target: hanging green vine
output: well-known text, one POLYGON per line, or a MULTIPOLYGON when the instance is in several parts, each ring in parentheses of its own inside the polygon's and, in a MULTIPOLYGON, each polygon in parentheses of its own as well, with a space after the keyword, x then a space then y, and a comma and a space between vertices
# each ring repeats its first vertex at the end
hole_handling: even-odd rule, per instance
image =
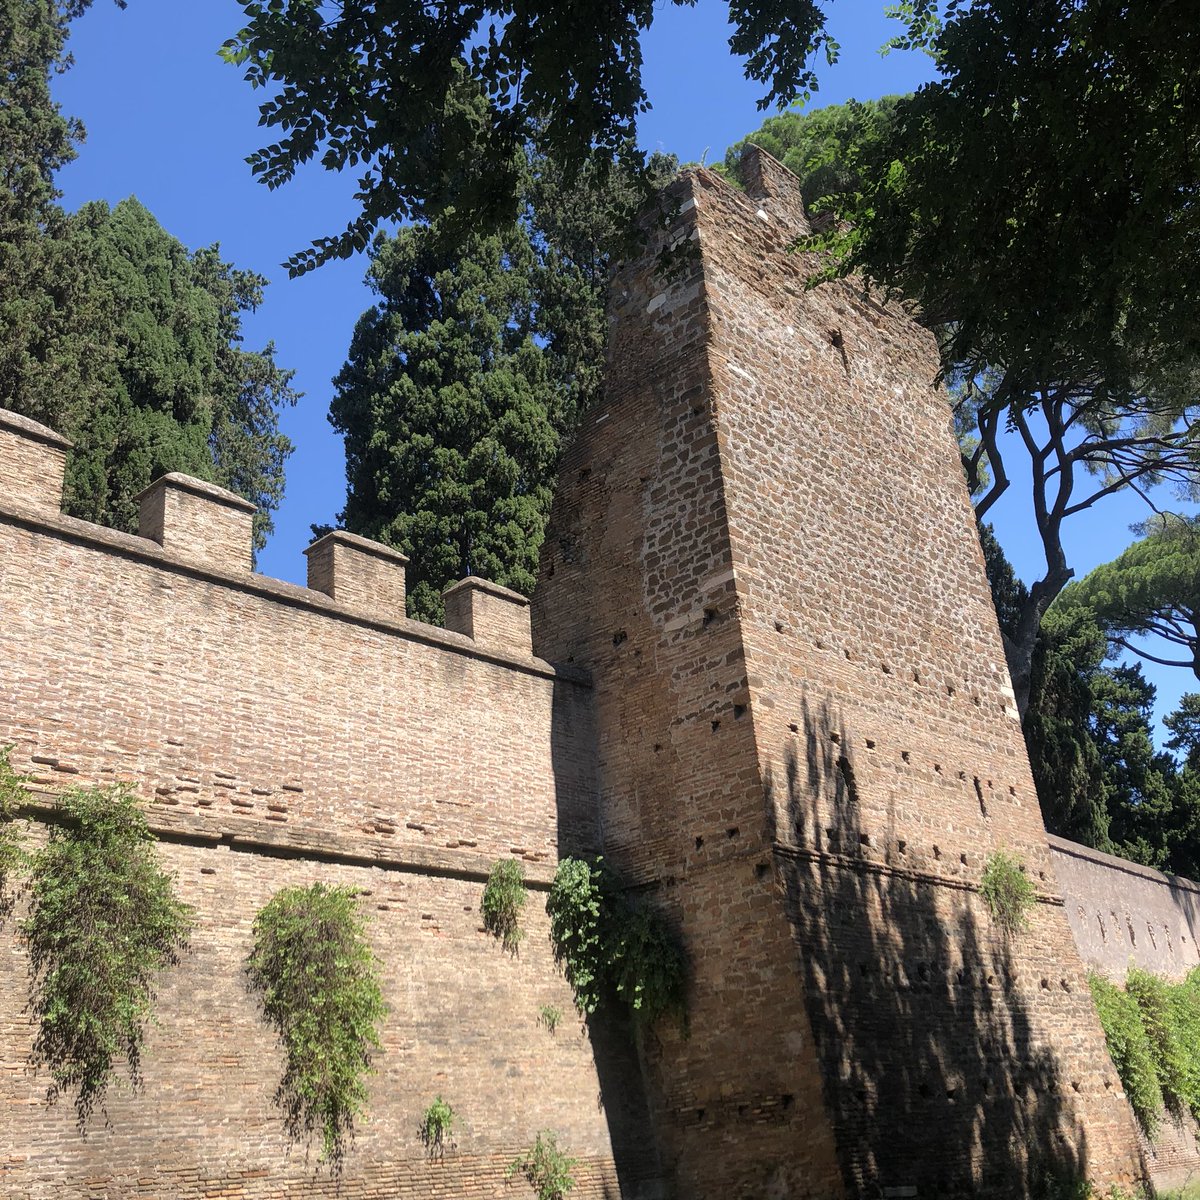
POLYGON ((501 940, 504 949, 515 956, 524 934, 519 921, 526 902, 524 869, 519 861, 510 858, 498 860, 491 869, 481 902, 481 910, 484 926, 493 936, 501 940))
POLYGON ((95 1106, 101 1104, 118 1056, 124 1056, 133 1085, 140 1084, 140 1056, 147 1024, 153 1019, 154 985, 159 973, 179 960, 193 925, 193 910, 175 897, 172 878, 161 869, 144 815, 129 788, 76 789, 60 797, 61 824, 51 824, 47 843, 31 857, 30 910, 20 927, 29 949, 32 979, 31 1012, 37 1027, 31 1061, 50 1070, 50 1099, 72 1090, 80 1126, 85 1125, 95 1106))
POLYGON ((22 824, 18 821, 17 814, 26 797, 24 786, 26 779, 12 769, 9 758, 12 747, 0 745, 0 921, 9 915, 16 897, 12 887, 13 877, 23 868, 28 866, 29 858, 24 849, 22 824))
POLYGON ((264 1015, 278 1032, 285 1051, 285 1069, 274 1099, 284 1112, 288 1136, 301 1141, 320 1129, 322 1159, 339 1170, 353 1135, 353 1120, 365 1110, 372 1051, 379 1048, 379 1027, 386 1012, 380 984, 378 964, 368 944, 355 888, 317 884, 283 889, 259 912, 254 921, 254 943, 247 968, 252 989, 259 993, 264 1015))
POLYGON ((657 910, 626 900, 615 877, 599 858, 594 863, 567 857, 559 865, 546 905, 551 923, 551 938, 555 956, 575 994, 577 1008, 584 1015, 592 1013, 610 996, 627 1004, 637 1026, 646 1027, 671 1014, 685 1024, 686 959, 678 939, 657 910))
POLYGON ((994 921, 1008 933, 1019 933, 1028 927, 1030 912, 1036 902, 1036 890, 1017 859, 1001 851, 996 851, 988 857, 981 879, 980 893, 994 921))
POLYGON ((454 1146, 451 1140, 454 1127, 459 1120, 453 1107, 439 1094, 425 1110, 419 1130, 419 1135, 430 1158, 442 1159, 446 1148, 454 1146))

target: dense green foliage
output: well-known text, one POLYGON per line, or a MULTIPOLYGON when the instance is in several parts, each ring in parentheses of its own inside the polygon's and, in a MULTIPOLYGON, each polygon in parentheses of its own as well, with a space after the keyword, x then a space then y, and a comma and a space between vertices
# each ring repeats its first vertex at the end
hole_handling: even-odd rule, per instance
POLYGON ((986 860, 980 883, 980 893, 995 923, 1008 933, 1020 932, 1028 928, 1030 911, 1036 902, 1036 892, 1020 861, 1002 851, 994 851, 986 860))
MULTIPOLYGON (((614 170, 604 186, 591 187, 594 166, 573 186, 549 160, 530 156, 521 167, 525 201, 521 221, 501 233, 452 242, 441 225, 414 226, 374 243, 368 281, 380 299, 358 322, 347 362, 336 380, 330 421, 346 440, 348 497, 340 520, 351 531, 394 545, 410 556, 408 610, 411 616, 439 622, 444 588, 471 572, 528 594, 533 586, 562 440, 600 393, 608 331, 605 309, 610 259, 622 243, 638 193, 629 175, 614 170)), ((676 162, 659 154, 649 164, 656 181, 670 177, 676 162)))
POLYGON ((12 769, 9 759, 12 746, 0 746, 0 920, 11 911, 14 898, 12 887, 13 876, 28 862, 23 843, 22 828, 18 821, 18 810, 25 798, 24 778, 12 769))
POLYGON ((485 929, 502 942, 504 949, 515 955, 524 936, 520 920, 527 898, 524 879, 524 870, 520 862, 514 859, 500 859, 492 866, 481 901, 481 911, 485 929))
POLYGON ((1195 1074, 1200 1047, 1194 1049, 1185 1043, 1177 1011, 1193 1000, 1189 995, 1182 1006, 1173 1002, 1173 989, 1163 980, 1143 970, 1131 967, 1126 978, 1126 991, 1137 1005, 1150 1049, 1155 1072, 1166 1108, 1177 1115, 1188 1110, 1200 1099, 1195 1074))
MULTIPOLYGON (((280 140, 250 157, 251 169, 272 189, 292 179, 299 165, 317 156, 328 170, 358 169, 360 209, 342 234, 319 239, 288 263, 294 273, 368 246, 376 225, 390 217, 443 222, 458 242, 467 234, 487 235, 508 229, 521 207, 520 154, 531 145, 572 179, 591 167, 602 182, 615 161, 647 191, 651 185, 643 154, 636 150, 636 120, 646 103, 641 74, 640 36, 653 22, 657 5, 649 0, 614 6, 588 1, 567 6, 548 0, 515 5, 506 0, 481 5, 453 2, 431 7, 416 0, 400 0, 383 8, 358 0, 331 7, 309 0, 241 0, 248 24, 225 46, 226 58, 245 67, 251 85, 272 89, 261 110, 263 125, 281 131, 280 140), (477 112, 464 109, 463 94, 485 98, 477 112)), ((768 85, 765 102, 787 104, 798 90, 816 85, 809 61, 812 50, 821 45, 832 60, 837 49, 824 32, 824 15, 815 0, 732 0, 730 48, 747 59, 747 76, 768 85)))
POLYGON ((1165 750, 1156 750, 1153 738, 1154 687, 1145 679, 1139 666, 1106 664, 1107 639, 1086 608, 1055 604, 1044 618, 1034 659, 1033 686, 1025 724, 1026 742, 1047 828, 1063 836, 1189 877, 1200 873, 1200 770, 1189 759, 1188 718, 1197 701, 1185 694, 1178 712, 1165 718, 1166 728, 1185 732, 1167 742, 1165 750))
POLYGON ((70 63, 65 51, 69 20, 87 7, 86 0, 0 0, 0 170, 8 187, 0 190, 0 398, 4 405, 67 434, 77 443, 68 465, 65 506, 71 514, 124 529, 136 529, 135 495, 158 474, 179 469, 232 489, 262 507, 255 529, 261 547, 283 489, 283 463, 291 447, 279 430, 278 409, 295 401, 289 373, 275 365, 271 346, 254 353, 242 348, 241 315, 260 304, 265 279, 222 262, 216 246, 192 254, 166 233, 143 207, 130 198, 111 210, 103 203, 88 204, 72 216, 60 209, 53 173, 72 158, 83 129, 62 115, 50 99, 50 75, 70 63))
POLYGON ((789 111, 767 118, 761 127, 728 148, 723 162, 714 169, 737 184, 740 178, 740 160, 745 147, 752 143, 763 148, 797 176, 806 208, 813 214, 836 210, 837 204, 862 191, 861 165, 873 149, 889 134, 900 97, 889 96, 864 102, 853 101, 808 112, 789 111))
POLYGON ((103 203, 88 204, 79 214, 74 240, 81 258, 90 263, 91 295, 108 317, 104 330, 108 361, 100 394, 87 409, 73 409, 60 423, 77 444, 70 461, 66 506, 75 515, 131 531, 138 525, 134 496, 160 474, 177 469, 232 489, 259 506, 255 538, 260 549, 283 492, 283 464, 292 447, 277 425, 279 410, 297 399, 289 384, 292 373, 275 365, 272 347, 254 353, 241 348, 241 315, 261 304, 264 279, 222 261, 215 246, 191 254, 135 200, 129 198, 111 210, 103 203))
POLYGON ((1009 454, 1030 458, 1034 515, 1045 553, 1045 570, 1032 584, 1007 650, 1020 710, 1026 712, 1035 642, 1041 617, 1072 576, 1061 528, 1071 517, 1124 487, 1144 491, 1165 482, 1195 496, 1200 475, 1195 449, 1200 341, 1199 211, 1192 196, 1200 162, 1193 98, 1200 83, 1200 27, 1180 5, 1128 6, 1120 0, 981 0, 949 6, 945 21, 935 20, 936 0, 909 5, 915 37, 932 51, 942 77, 898 102, 887 136, 861 141, 851 164, 861 186, 838 206, 844 221, 825 240, 839 253, 833 271, 859 271, 881 288, 911 299, 940 334, 944 372, 956 381, 961 426, 977 438, 964 463, 973 482, 986 467, 991 481, 975 498, 982 518, 1010 487, 1009 454), (1020 436, 1015 445, 1001 436, 1007 428, 1020 436))
POLYGON ((254 919, 254 945, 247 964, 250 985, 259 995, 264 1016, 277 1031, 285 1052, 285 1068, 275 1099, 284 1112, 289 1136, 300 1141, 320 1129, 322 1159, 339 1168, 353 1136, 353 1121, 365 1110, 372 1051, 379 1047, 379 1027, 385 1014, 377 963, 365 936, 365 922, 352 887, 316 885, 281 889, 254 919))
POLYGON ((561 860, 546 905, 551 922, 550 936, 556 958, 574 992, 577 1008, 584 1015, 594 1013, 604 1002, 613 999, 626 1004, 637 1026, 646 1028, 668 1014, 686 1023, 686 961, 678 940, 657 910, 628 902, 603 860, 591 862, 571 857, 561 860))
POLYGON ((1147 1133, 1153 1135, 1164 1107, 1176 1116, 1189 1112, 1200 1120, 1200 969, 1194 969, 1181 983, 1171 984, 1145 971, 1131 967, 1124 992, 1096 974, 1088 976, 1111 1056, 1135 1114, 1147 1133))
POLYGON ((561 1200, 574 1188, 573 1170, 578 1160, 568 1156, 558 1148, 556 1134, 550 1130, 542 1130, 537 1135, 534 1146, 510 1165, 507 1172, 508 1179, 520 1173, 533 1189, 537 1200, 561 1200))
POLYGON ((425 1109, 419 1131, 419 1135, 430 1157, 442 1158, 450 1141, 457 1118, 453 1107, 439 1094, 425 1109))
POLYGON ((103 366, 103 358, 90 331, 95 314, 89 300, 86 261, 81 261, 71 245, 74 224, 57 204, 54 172, 73 159, 83 130, 78 122, 65 117, 51 98, 51 76, 69 66, 66 45, 69 22, 87 3, 62 4, 55 0, 0 0, 0 155, 0 347, 0 394, 6 405, 42 419, 59 414, 69 401, 85 405, 93 394, 96 369, 103 366))
POLYGON ((1135 999, 1096 973, 1089 973, 1088 980, 1092 995, 1105 1036, 1109 1052, 1127 1098, 1139 1123, 1150 1137, 1156 1132, 1163 1106, 1163 1097, 1155 1066, 1153 1052, 1142 1021, 1139 1007, 1135 999))
POLYGON ((29 949, 32 980, 30 1011, 38 1027, 31 1060, 50 1069, 52 1098, 72 1090, 81 1126, 103 1098, 114 1071, 114 1059, 124 1057, 133 1084, 140 1082, 139 1065, 147 1022, 152 1020, 155 982, 164 968, 177 962, 193 924, 192 910, 175 897, 172 879, 159 866, 151 832, 134 796, 126 787, 72 790, 59 799, 59 821, 50 826, 48 842, 31 857, 30 908, 20 927, 29 949))
POLYGON ((410 556, 408 603, 410 615, 439 622, 443 612, 441 593, 448 584, 472 573, 527 593, 532 589, 560 446, 555 394, 543 347, 535 340, 530 295, 531 247, 522 230, 472 239, 453 250, 432 229, 411 227, 374 243, 368 279, 381 300, 357 322, 348 361, 336 378, 330 420, 345 437, 349 488, 342 521, 349 530, 395 546, 410 556))
POLYGON ((1060 605, 1087 608, 1115 646, 1160 664, 1188 668, 1200 679, 1200 521, 1163 514, 1151 521, 1149 533, 1111 562, 1098 567, 1077 583, 1069 585, 1060 598, 1060 605), (1182 651, 1182 657, 1168 659, 1149 650, 1143 642, 1130 640, 1144 637, 1159 638, 1182 651))
POLYGON ((574 993, 576 1005, 581 1014, 593 1014, 601 1003, 608 970, 608 924, 613 907, 611 876, 600 861, 595 863, 568 856, 560 862, 545 906, 551 922, 550 935, 556 959, 574 993))

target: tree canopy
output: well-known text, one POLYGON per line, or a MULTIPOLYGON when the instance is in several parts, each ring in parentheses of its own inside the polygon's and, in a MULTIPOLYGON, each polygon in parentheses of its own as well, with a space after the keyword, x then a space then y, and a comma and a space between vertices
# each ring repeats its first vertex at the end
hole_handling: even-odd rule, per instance
POLYGON ((191 253, 132 197, 112 209, 97 201, 70 215, 60 208, 54 173, 73 158, 84 131, 51 101, 50 76, 71 64, 65 49, 70 21, 87 7, 87 0, 0 0, 0 169, 8 186, 0 191, 0 403, 70 435, 76 445, 68 465, 64 505, 75 516, 122 528, 137 529, 135 495, 157 475, 178 469, 231 488, 259 506, 255 543, 261 548, 283 491, 283 465, 291 446, 279 429, 279 410, 295 401, 290 372, 275 364, 272 346, 253 352, 242 346, 242 315, 261 303, 265 279, 223 261, 216 246, 191 253))
POLYGON ((1021 709, 1028 701, 1033 649, 1040 619, 1073 574, 1062 541, 1062 523, 1122 487, 1142 492, 1166 482, 1195 499, 1200 478, 1197 454, 1200 370, 1200 140, 1200 28, 1183 5, 1129 6, 1117 0, 980 0, 958 5, 939 23, 932 0, 910 6, 915 39, 931 48, 942 77, 899 102, 886 136, 861 142, 854 172, 859 183, 839 207, 845 221, 825 237, 838 254, 831 272, 861 272, 872 284, 911 300, 942 337, 943 372, 959 384, 959 410, 979 439, 965 460, 969 481, 979 486, 976 508, 983 517, 1010 486, 1004 429, 1014 430, 1033 467, 1032 507, 1047 559, 1007 648, 1021 709))
POLYGON ((1150 521, 1150 532, 1110 563, 1102 565, 1065 590, 1058 603, 1082 606, 1090 611, 1115 646, 1159 664, 1190 669, 1200 678, 1200 521, 1165 514, 1150 521), (1182 654, 1169 659, 1153 652, 1135 638, 1160 638, 1182 654))
POLYGON ((348 529, 394 545, 410 555, 409 614, 436 622, 443 614, 441 591, 451 582, 473 573, 527 592, 532 588, 559 448, 556 396, 544 349, 534 340, 530 283, 532 252, 527 235, 516 226, 506 234, 476 235, 457 251, 447 253, 444 240, 427 227, 409 227, 392 237, 380 236, 373 247, 367 279, 381 300, 358 321, 347 362, 337 377, 330 421, 345 437, 349 489, 342 521, 348 529))
MULTIPOLYGON (((458 0, 433 6, 414 0, 378 5, 365 0, 240 0, 248 22, 225 46, 226 59, 243 67, 250 84, 272 91, 260 108, 261 124, 282 136, 249 158, 253 172, 272 189, 291 180, 301 165, 315 158, 328 170, 359 170, 358 210, 341 233, 323 236, 288 261, 294 274, 365 248, 381 220, 439 220, 453 237, 504 230, 518 217, 522 194, 520 158, 527 146, 553 161, 572 180, 589 164, 602 177, 615 161, 649 190, 645 156, 636 150, 636 121, 648 105, 642 78, 641 38, 660 7, 654 0, 630 0, 618 6, 593 0, 471 3, 458 0), (463 86, 485 98, 481 121, 460 102, 463 86)), ((746 75, 764 85, 763 104, 784 104, 816 84, 809 60, 819 47, 832 60, 838 47, 824 30, 824 15, 816 0, 730 0, 731 50, 746 59, 746 75)), ((670 0, 681 7, 695 0, 670 0)))

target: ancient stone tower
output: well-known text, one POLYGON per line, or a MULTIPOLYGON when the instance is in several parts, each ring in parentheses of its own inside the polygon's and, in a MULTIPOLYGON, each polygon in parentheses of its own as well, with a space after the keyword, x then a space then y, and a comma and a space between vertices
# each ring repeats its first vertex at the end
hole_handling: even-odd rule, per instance
POLYGON ((690 1039, 663 1030, 643 1051, 662 1163, 682 1198, 726 1200, 736 1197, 1022 1195, 1040 1170, 1126 1179, 1137 1169, 1137 1137, 1106 1052, 1052 870, 945 398, 933 389, 935 345, 902 311, 876 303, 850 282, 805 288, 815 260, 787 249, 808 228, 794 177, 755 149, 744 160, 745 192, 702 170, 677 184, 674 228, 616 277, 608 394, 564 462, 534 610, 535 651, 551 660, 584 666, 593 674, 603 849, 620 870, 673 914, 694 960, 690 1039), (1030 931, 1006 938, 993 924, 977 890, 987 855, 1001 848, 1022 859, 1040 895, 1030 931), (664 241, 694 250, 672 276, 655 265, 664 241))

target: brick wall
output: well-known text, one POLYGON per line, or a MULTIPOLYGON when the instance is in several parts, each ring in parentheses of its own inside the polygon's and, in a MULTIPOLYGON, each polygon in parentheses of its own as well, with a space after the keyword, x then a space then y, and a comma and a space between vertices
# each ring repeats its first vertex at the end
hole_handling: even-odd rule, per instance
POLYGON ((538 651, 593 671, 605 850, 677 921, 695 961, 692 1041, 652 1046, 646 1060, 664 1156, 685 1196, 879 1194, 1022 1194, 1045 1167, 1111 1180, 1131 1179, 1141 1168, 1133 1122, 1104 1048, 1047 850, 945 400, 931 385, 937 363, 932 339, 902 313, 880 305, 852 282, 806 288, 815 260, 787 249, 806 224, 782 167, 753 150, 745 194, 706 171, 690 172, 676 188, 677 218, 667 238, 699 249, 673 277, 656 269, 655 247, 617 277, 608 398, 565 461, 534 611, 538 651), (1041 895, 1031 932, 1011 940, 994 930, 977 890, 987 853, 1002 847, 1021 856, 1041 895))
POLYGON ((163 978, 139 1096, 113 1089, 107 1116, 81 1137, 69 1102, 48 1110, 42 1101, 47 1078, 25 1071, 32 1035, 26 1013, 27 959, 11 918, 0 930, 0 1192, 7 1197, 521 1196, 526 1185, 505 1182, 505 1168, 543 1127, 557 1130, 564 1149, 580 1158, 580 1189, 595 1200, 618 1195, 614 1140, 627 1196, 645 1194, 640 1178, 654 1169, 625 1155, 606 1108, 637 1113, 620 1091, 632 1060, 629 1035, 609 1037, 602 1066, 550 955, 543 899, 561 849, 595 844, 590 691, 585 674, 531 658, 526 607, 489 594, 471 638, 402 619, 403 561, 347 541, 343 559, 323 564, 317 581, 341 598, 253 576, 248 569, 250 514, 200 486, 176 482, 150 512, 147 539, 102 530, 57 514, 64 447, 15 421, 0 421, 0 476, 38 479, 38 488, 13 487, 0 500, 0 745, 13 743, 12 765, 32 775, 39 805, 67 786, 129 780, 146 801, 164 860, 199 919, 191 953, 163 978), (362 887, 389 1008, 368 1113, 340 1183, 288 1146, 272 1097, 281 1071, 278 1047, 245 988, 243 969, 254 914, 280 887, 319 880, 362 887), (521 953, 511 959, 480 926, 479 904, 489 864, 508 854, 523 859, 532 886, 521 953), (430 1164, 416 1134, 424 1108, 440 1092, 463 1117, 455 1151, 430 1164), (542 1004, 560 1007, 565 1019, 553 1036, 537 1021, 542 1004), (356 570, 339 592, 331 573, 356 570))

